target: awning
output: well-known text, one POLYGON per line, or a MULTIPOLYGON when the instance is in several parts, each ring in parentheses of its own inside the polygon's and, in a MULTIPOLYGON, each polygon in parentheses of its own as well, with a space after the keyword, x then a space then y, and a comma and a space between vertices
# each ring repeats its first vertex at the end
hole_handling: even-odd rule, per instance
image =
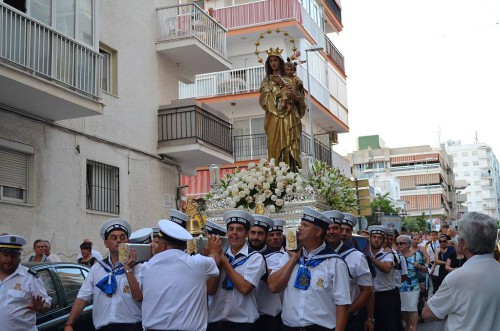
MULTIPOLYGON (((197 171, 196 176, 189 176, 181 175, 181 186, 189 186, 186 188, 184 188, 182 196, 185 197, 192 197, 196 199, 201 198, 211 191, 210 184, 210 176, 208 168, 204 168, 197 171)), ((231 167, 220 168, 220 176, 221 178, 226 174, 234 173, 236 166, 229 166, 231 167)), ((240 166, 239 169, 246 168, 240 166)))
POLYGON ((429 199, 430 201, 430 209, 441 209, 441 194, 431 194, 430 196, 426 195, 417 195, 401 196, 401 200, 405 200, 408 204, 408 210, 414 211, 416 210, 420 210, 424 212, 428 211, 429 207, 429 199))

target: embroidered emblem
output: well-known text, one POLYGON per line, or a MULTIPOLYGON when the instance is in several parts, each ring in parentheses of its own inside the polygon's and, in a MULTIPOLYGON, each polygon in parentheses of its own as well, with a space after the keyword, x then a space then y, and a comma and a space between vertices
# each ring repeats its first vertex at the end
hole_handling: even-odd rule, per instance
POLYGON ((21 290, 21 286, 20 283, 16 283, 13 289, 19 291, 21 290))
POLYGON ((126 284, 123 289, 123 293, 127 293, 130 294, 130 288, 128 284, 126 284))
POLYGON ((324 288, 324 281, 323 277, 318 277, 318 279, 316 283, 316 286, 319 287, 324 288))

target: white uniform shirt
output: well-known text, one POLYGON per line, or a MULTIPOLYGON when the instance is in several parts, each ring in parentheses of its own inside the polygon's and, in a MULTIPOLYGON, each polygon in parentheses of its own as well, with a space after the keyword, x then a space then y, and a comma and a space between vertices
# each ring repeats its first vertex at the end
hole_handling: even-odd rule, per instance
MULTIPOLYGON (((265 315, 274 316, 278 315, 281 311, 282 307, 282 293, 277 293, 275 294, 270 291, 267 282, 261 281, 258 289, 257 302, 259 315, 265 315)), ((275 270, 279 265, 279 263, 283 254, 286 254, 283 248, 279 251, 275 252, 265 255, 268 270, 275 270)))
MULTIPOLYGON (((254 253, 247 259, 245 263, 236 267, 234 270, 244 277, 245 280, 256 287, 248 295, 244 295, 238 291, 235 286, 232 290, 227 290, 221 287, 226 276, 226 272, 222 269, 220 275, 220 280, 217 292, 213 297, 209 311, 209 322, 225 321, 229 321, 237 323, 252 323, 256 321, 259 316, 257 308, 257 289, 261 278, 266 273, 264 259, 261 253, 254 253)), ((245 244, 237 254, 249 255, 247 243, 245 244)), ((227 252, 230 256, 234 257, 229 247, 227 252)))
MULTIPOLYGON (((366 257, 358 250, 355 249, 344 256, 340 254, 341 256, 346 262, 348 266, 350 274, 352 278, 349 279, 349 285, 351 301, 354 302, 359 295, 360 294, 360 290, 359 286, 373 286, 372 278, 371 274, 366 257)), ((342 245, 342 244, 335 250, 338 251, 342 245)))
POLYGON ((61 258, 56 254, 53 253, 48 256, 48 257, 51 261, 52 262, 62 262, 61 258))
POLYGON ((208 278, 219 276, 219 271, 215 262, 212 258, 199 255, 191 256, 178 249, 171 249, 154 255, 141 271, 141 281, 143 294, 142 309, 143 328, 148 329, 177 330, 206 330, 208 318, 207 295, 207 287, 206 282, 208 278))
MULTIPOLYGON (((427 248, 427 252, 430 258, 430 262, 434 262, 435 258, 435 251, 439 250, 440 246, 438 240, 437 240, 433 243, 431 240, 427 248)), ((430 267, 429 270, 430 272, 430 267)))
MULTIPOLYGON (((308 267, 311 274, 310 286, 307 290, 297 289, 294 285, 299 266, 298 262, 294 267, 284 292, 282 316, 283 323, 290 327, 302 327, 314 324, 322 326, 326 328, 333 329, 336 325, 336 305, 347 305, 351 304, 351 300, 349 290, 349 278, 346 263, 339 257, 332 257, 327 259, 315 267, 308 267)), ((320 247, 308 254, 304 248, 301 253, 307 256, 312 256, 325 249, 325 242, 320 247)), ((277 270, 283 267, 289 259, 289 255, 285 253, 281 259, 277 270)))
MULTIPOLYGON (((116 276, 117 283, 117 287, 116 291, 113 295, 109 296, 96 287, 95 285, 109 274, 99 263, 95 263, 92 267, 79 292, 77 298, 88 301, 93 299, 93 322, 96 329, 111 323, 136 323, 141 321, 141 304, 133 300, 126 276, 125 274, 116 276)), ((136 278, 140 283, 141 264, 137 264, 132 268, 136 278)), ((105 261, 109 261, 108 257, 105 261)))
POLYGON ((391 262, 392 268, 391 266, 390 272, 386 274, 386 273, 382 272, 379 268, 375 267, 376 271, 376 275, 373 279, 374 292, 379 292, 391 290, 395 289, 394 266, 394 257, 392 252, 384 252, 384 248, 380 248, 380 249, 375 255, 375 256, 382 252, 382 255, 377 259, 382 262, 391 262))
POLYGON ((462 267, 448 274, 437 291, 428 301, 428 305, 430 309, 438 318, 443 319, 448 316, 445 327, 445 331, 460 330, 464 331, 473 330, 498 330, 500 326, 500 287, 498 283, 500 278, 500 264, 494 259, 492 254, 486 254, 484 255, 476 255, 467 260, 462 267))
POLYGON ((24 331, 37 330, 36 325, 36 312, 25 307, 31 305, 32 297, 39 295, 50 305, 52 298, 48 296, 41 279, 36 277, 29 273, 27 267, 20 265, 11 275, 7 276, 3 282, 0 282, 0 316, 1 330, 6 331, 24 331))

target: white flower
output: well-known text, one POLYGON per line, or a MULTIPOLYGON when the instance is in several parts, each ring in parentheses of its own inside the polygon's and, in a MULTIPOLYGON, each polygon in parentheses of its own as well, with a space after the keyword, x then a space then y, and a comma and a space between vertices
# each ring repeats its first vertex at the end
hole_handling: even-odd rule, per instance
POLYGON ((303 193, 304 191, 303 187, 301 186, 297 186, 296 190, 298 194, 299 193, 303 193))
POLYGON ((268 208, 271 213, 275 213, 276 209, 274 205, 270 205, 268 208))
POLYGON ((240 191, 238 195, 239 198, 244 198, 246 195, 244 191, 240 191))
POLYGON ((273 194, 272 196, 271 194, 271 199, 272 201, 276 201, 277 200, 277 196, 273 194))
POLYGON ((293 191, 291 187, 287 187, 285 191, 287 195, 288 194, 289 195, 293 193, 293 191))
POLYGON ((252 190, 256 187, 255 186, 254 182, 250 182, 248 185, 248 189, 251 190, 252 190))
POLYGON ((279 165, 279 167, 284 168, 286 167, 286 163, 284 162, 280 162, 279 165))
POLYGON ((262 187, 265 191, 266 190, 270 189, 270 184, 266 182, 267 183, 263 183, 262 187))
POLYGON ((233 202, 235 201, 231 199, 228 203, 227 201, 228 206, 231 208, 237 207, 236 206, 236 202, 233 202))
POLYGON ((233 202, 234 200, 235 204, 239 202, 241 199, 239 196, 235 196, 234 198, 233 196, 233 202))
POLYGON ((247 196, 246 198, 246 202, 250 204, 251 203, 252 203, 254 199, 253 200, 252 196, 247 196))
POLYGON ((248 165, 248 169, 252 169, 256 167, 256 164, 254 162, 250 162, 248 165))
POLYGON ((295 175, 295 174, 290 172, 290 174, 289 172, 286 176, 287 179, 292 180, 294 179, 295 175))
POLYGON ((284 183, 280 181, 279 181, 276 186, 278 190, 279 188, 281 191, 284 187, 284 183))
POLYGON ((242 191, 246 194, 244 195, 249 195, 250 193, 250 189, 248 188, 246 188, 242 191))
POLYGON ((276 191, 275 192, 276 196, 281 196, 283 192, 282 191, 282 190, 278 188, 274 190, 276 191))
POLYGON ((275 202, 277 206, 282 206, 284 202, 283 199, 277 199, 275 202))

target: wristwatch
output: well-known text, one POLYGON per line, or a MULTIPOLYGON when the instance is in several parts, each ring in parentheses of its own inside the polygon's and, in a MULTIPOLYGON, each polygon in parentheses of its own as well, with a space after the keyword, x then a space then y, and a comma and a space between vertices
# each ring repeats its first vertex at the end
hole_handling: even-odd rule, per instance
POLYGON ((132 269, 125 270, 125 273, 133 273, 133 269, 131 268, 132 269))

